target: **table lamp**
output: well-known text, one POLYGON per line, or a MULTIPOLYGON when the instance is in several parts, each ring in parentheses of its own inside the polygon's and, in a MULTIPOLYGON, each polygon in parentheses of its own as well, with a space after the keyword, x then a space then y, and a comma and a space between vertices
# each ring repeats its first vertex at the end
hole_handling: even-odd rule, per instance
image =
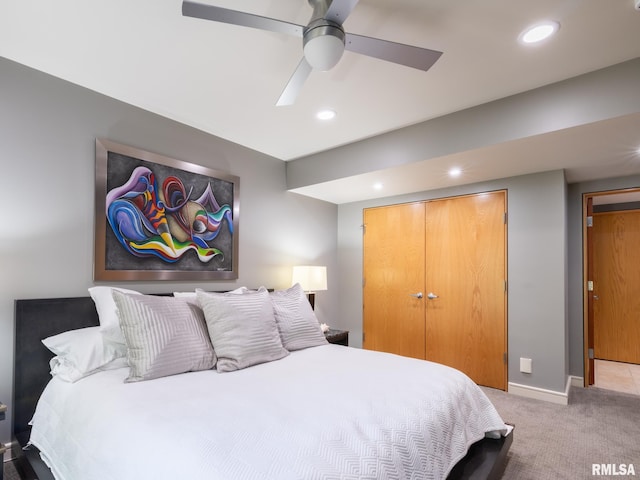
POLYGON ((327 283, 326 266, 293 266, 292 285, 299 283, 304 291, 306 292, 310 303, 313 309, 315 308, 315 292, 320 291, 327 290, 327 283))

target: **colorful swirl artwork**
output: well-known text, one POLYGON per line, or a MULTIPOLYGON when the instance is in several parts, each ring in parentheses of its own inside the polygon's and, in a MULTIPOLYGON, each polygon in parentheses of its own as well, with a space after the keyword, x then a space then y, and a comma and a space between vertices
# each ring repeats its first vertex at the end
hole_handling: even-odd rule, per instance
POLYGON ((106 214, 110 227, 121 245, 135 257, 156 257, 168 263, 174 263, 189 251, 194 251, 200 261, 205 263, 224 252, 211 246, 211 242, 218 236, 225 222, 230 233, 233 234, 232 208, 228 205, 219 205, 214 196, 210 183, 198 198, 192 199, 193 189, 187 192, 182 181, 174 175, 165 178, 159 190, 155 174, 148 167, 140 166, 133 170, 126 183, 109 191, 106 197, 106 214))

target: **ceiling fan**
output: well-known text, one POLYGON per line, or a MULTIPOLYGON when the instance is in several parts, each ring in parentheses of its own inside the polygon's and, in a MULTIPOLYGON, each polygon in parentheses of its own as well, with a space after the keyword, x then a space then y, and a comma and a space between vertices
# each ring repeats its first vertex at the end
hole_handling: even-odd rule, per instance
POLYGON ((252 14, 194 2, 190 0, 183 0, 182 13, 185 16, 260 29, 302 37, 304 55, 278 100, 277 106, 293 104, 304 83, 313 69, 324 71, 329 70, 337 64, 345 49, 357 53, 403 65, 426 71, 438 60, 442 52, 344 32, 342 25, 359 0, 307 0, 314 10, 309 23, 305 26, 252 14))

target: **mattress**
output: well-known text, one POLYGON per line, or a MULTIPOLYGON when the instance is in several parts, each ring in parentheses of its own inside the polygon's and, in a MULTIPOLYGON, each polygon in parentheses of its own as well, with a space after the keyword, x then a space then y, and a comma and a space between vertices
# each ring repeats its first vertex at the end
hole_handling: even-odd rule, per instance
POLYGON ((42 394, 33 417, 30 443, 37 447, 57 480, 122 480, 194 478, 229 480, 242 479, 443 479, 473 443, 487 436, 505 435, 508 428, 482 390, 460 371, 435 363, 390 354, 332 345, 326 345, 293 352, 283 359, 228 373, 219 373, 214 370, 186 373, 143 382, 125 383, 128 368, 101 371, 72 384, 53 377, 42 394))

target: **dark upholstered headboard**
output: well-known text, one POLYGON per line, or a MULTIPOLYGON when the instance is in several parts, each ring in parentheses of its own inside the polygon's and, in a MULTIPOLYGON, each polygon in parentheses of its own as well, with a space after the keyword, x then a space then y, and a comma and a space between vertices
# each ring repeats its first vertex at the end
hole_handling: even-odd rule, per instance
POLYGON ((89 296, 85 297, 15 300, 15 341, 13 417, 13 431, 20 444, 24 446, 28 441, 30 430, 29 424, 39 397, 50 379, 49 361, 54 356, 40 341, 45 338, 68 330, 98 325, 99 321, 93 300, 89 296))

